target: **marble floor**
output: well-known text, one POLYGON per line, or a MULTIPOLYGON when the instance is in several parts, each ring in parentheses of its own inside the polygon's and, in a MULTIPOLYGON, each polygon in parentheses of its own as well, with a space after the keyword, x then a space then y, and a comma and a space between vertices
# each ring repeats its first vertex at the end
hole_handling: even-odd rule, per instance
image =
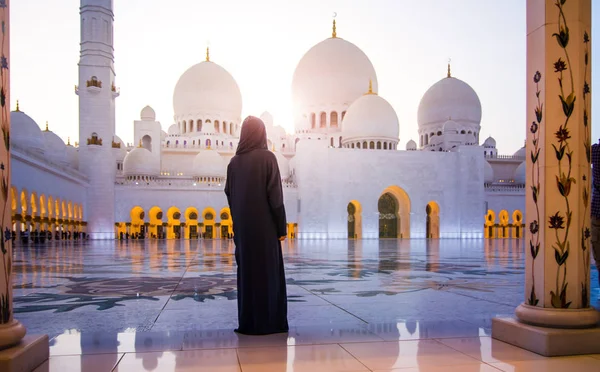
MULTIPOLYGON (((286 242, 283 247, 288 287, 290 333, 255 337, 237 335, 232 331, 237 325, 234 247, 230 241, 173 241, 57 243, 41 246, 14 247, 14 285, 15 317, 26 325, 29 334, 45 333, 51 337, 51 358, 36 371, 390 371, 499 371, 555 370, 600 371, 600 355, 560 358, 546 358, 491 339, 491 317, 512 316, 514 309, 524 299, 524 249, 522 240, 503 239, 499 240, 368 240, 364 241, 322 240, 286 242)), ((592 268, 592 304, 599 308, 598 272, 592 268)))

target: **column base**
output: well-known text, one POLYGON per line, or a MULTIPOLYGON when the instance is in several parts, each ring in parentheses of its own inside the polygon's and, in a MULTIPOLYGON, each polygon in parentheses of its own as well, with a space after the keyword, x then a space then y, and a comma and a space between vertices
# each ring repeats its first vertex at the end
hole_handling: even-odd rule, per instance
POLYGON ((581 329, 550 328, 535 326, 523 323, 513 318, 494 318, 492 321, 492 337, 496 339, 547 357, 589 354, 596 354, 600 353, 600 327, 581 329))
POLYGON ((0 351, 0 371, 7 372, 31 372, 43 363, 49 358, 49 340, 47 335, 28 335, 23 338, 20 343, 10 348, 0 351))
POLYGON ((515 313, 517 319, 521 322, 531 325, 543 327, 572 329, 575 328, 589 328, 596 327, 600 321, 600 313, 592 307, 581 309, 564 309, 544 308, 528 305, 523 303, 516 308, 515 313))

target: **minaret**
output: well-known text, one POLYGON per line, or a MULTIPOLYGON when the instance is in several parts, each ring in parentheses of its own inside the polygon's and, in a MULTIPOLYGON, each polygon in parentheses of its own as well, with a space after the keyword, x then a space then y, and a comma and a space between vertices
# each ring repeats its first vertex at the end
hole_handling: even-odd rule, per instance
POLYGON ((79 170, 88 176, 90 184, 88 188, 86 208, 84 208, 84 220, 88 222, 87 231, 91 239, 114 239, 114 186, 116 170, 115 161, 111 151, 112 140, 115 133, 115 99, 118 95, 115 83, 113 37, 113 24, 114 20, 112 0, 80 0, 81 36, 79 70, 79 84, 75 91, 79 98, 79 170))

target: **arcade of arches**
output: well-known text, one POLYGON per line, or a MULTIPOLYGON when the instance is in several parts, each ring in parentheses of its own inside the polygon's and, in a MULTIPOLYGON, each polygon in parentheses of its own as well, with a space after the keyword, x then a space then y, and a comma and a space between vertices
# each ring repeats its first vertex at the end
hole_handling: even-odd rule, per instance
MULTIPOLYGON (((393 186, 384 190, 378 201, 379 223, 379 238, 410 238, 410 221, 411 203, 407 193, 399 187, 393 186)), ((510 222, 509 213, 505 210, 500 211, 498 218, 500 222, 496 222, 495 211, 489 210, 485 217, 484 234, 485 238, 523 238, 524 232, 523 213, 519 210, 513 211, 510 222)), ((347 230, 349 239, 362 239, 362 204, 356 200, 351 200, 347 206, 347 230)), ((430 201, 425 206, 425 237, 435 239, 440 238, 440 205, 434 201, 430 201)))
MULTIPOLYGON (((233 225, 229 208, 225 206, 219 210, 209 207, 201 209, 194 207, 189 207, 183 210, 173 206, 164 211, 159 206, 154 206, 146 211, 139 205, 130 210, 130 222, 115 222, 115 234, 117 239, 138 238, 169 239, 227 239, 233 237, 233 225)), ((288 222, 288 238, 294 238, 297 224, 288 222)))
POLYGON ((75 233, 85 233, 87 224, 83 219, 83 205, 69 200, 59 198, 52 195, 40 194, 36 192, 30 192, 25 189, 19 190, 15 187, 11 187, 10 191, 11 203, 11 210, 13 230, 18 237, 23 232, 32 233, 46 231, 53 233, 57 239, 70 238, 75 238, 75 233))
POLYGON ((484 238, 523 238, 525 225, 523 219, 523 213, 519 210, 514 210, 509 219, 509 212, 506 210, 501 210, 496 217, 496 212, 492 210, 488 210, 486 215, 484 227, 484 238))

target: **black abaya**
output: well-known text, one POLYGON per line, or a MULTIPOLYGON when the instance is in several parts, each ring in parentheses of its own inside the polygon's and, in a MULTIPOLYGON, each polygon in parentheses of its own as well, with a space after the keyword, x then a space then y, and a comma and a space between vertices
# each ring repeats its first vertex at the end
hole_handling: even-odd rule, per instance
POLYGON ((280 174, 275 156, 267 148, 266 130, 262 121, 255 117, 248 117, 243 123, 238 149, 228 165, 225 190, 232 215, 237 268, 237 293, 239 326, 237 332, 245 334, 268 334, 288 331, 286 285, 281 246, 279 238, 286 236, 286 220, 280 174))

